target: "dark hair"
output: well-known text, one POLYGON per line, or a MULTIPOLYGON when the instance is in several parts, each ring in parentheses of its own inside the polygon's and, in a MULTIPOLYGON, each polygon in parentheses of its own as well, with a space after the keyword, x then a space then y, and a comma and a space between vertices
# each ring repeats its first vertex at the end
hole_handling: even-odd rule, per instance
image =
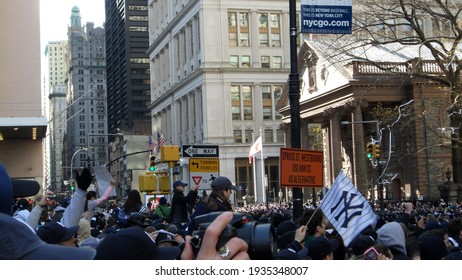
POLYGON ((307 233, 312 236, 316 233, 317 227, 321 225, 323 220, 324 215, 321 209, 317 208, 318 209, 309 209, 299 218, 297 222, 301 225, 305 225, 310 221, 308 225, 307 226, 308 228, 307 233))
POLYGON ((457 217, 450 220, 448 225, 447 232, 450 237, 458 236, 459 235, 461 230, 462 230, 462 217, 457 217))
POLYGON ((93 198, 96 198, 97 196, 96 192, 94 191, 88 191, 86 195, 86 199, 89 200, 93 198))
POLYGON ((134 212, 138 211, 139 205, 142 205, 140 192, 138 190, 134 189, 132 189, 128 194, 126 202, 125 202, 123 207, 126 213, 130 212, 134 212))
POLYGON ((342 237, 340 235, 336 234, 328 238, 331 239, 335 239, 338 241, 339 245, 337 249, 338 250, 333 251, 333 259, 336 260, 344 260, 348 259, 347 249, 345 245, 344 246, 344 241, 342 237))
POLYGON ((221 211, 226 210, 223 208, 227 208, 227 210, 232 210, 232 207, 228 200, 224 195, 224 193, 225 189, 221 189, 219 190, 212 190, 212 191, 204 200, 204 202, 206 206, 209 210, 216 211, 221 211))
POLYGON ((374 246, 374 247, 378 253, 379 253, 390 259, 394 258, 393 257, 393 255, 391 251, 388 247, 381 244, 378 244, 374 246))
POLYGON ((92 199, 93 198, 97 199, 96 198, 97 195, 95 191, 88 191, 86 195, 86 199, 84 209, 84 211, 88 211, 88 201, 92 199))
POLYGON ((27 209, 29 208, 29 204, 28 200, 27 200, 23 198, 22 198, 20 199, 19 199, 17 203, 18 209, 19 210, 27 209))

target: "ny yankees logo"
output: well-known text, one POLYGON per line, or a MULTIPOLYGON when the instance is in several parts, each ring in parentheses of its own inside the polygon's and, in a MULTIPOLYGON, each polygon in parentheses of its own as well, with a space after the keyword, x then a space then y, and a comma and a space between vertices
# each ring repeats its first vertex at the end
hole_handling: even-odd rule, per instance
POLYGON ((351 220, 353 217, 361 215, 364 203, 363 201, 361 204, 354 205, 350 205, 352 200, 358 195, 356 194, 352 194, 346 191, 343 191, 341 199, 338 202, 335 206, 331 208, 331 212, 335 211, 340 205, 343 201, 343 207, 335 218, 338 221, 340 217, 344 212, 345 216, 345 219, 342 225, 343 228, 347 228, 348 224, 351 220), (357 210, 350 214, 349 216, 349 210, 352 209, 360 209, 362 210, 357 210), (351 195, 348 197, 346 196, 351 195))

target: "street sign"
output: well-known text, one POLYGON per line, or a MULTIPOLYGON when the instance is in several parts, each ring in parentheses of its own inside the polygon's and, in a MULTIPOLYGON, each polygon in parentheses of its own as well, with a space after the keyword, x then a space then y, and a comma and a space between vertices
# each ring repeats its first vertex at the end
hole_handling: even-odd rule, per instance
POLYGON ((190 185, 198 185, 198 188, 202 190, 204 189, 209 190, 211 189, 211 183, 213 179, 219 176, 219 158, 190 158, 189 163, 190 185))
POLYGON ((301 33, 326 34, 352 34, 352 0, 338 0, 334 1, 328 0, 320 0, 316 1, 310 0, 301 0, 301 33))
POLYGON ((281 148, 280 151, 280 171, 281 169, 280 183, 281 187, 323 187, 323 155, 322 151, 316 151, 303 149, 281 148))
POLYGON ((183 145, 182 151, 183 157, 219 157, 219 146, 215 145, 183 145))

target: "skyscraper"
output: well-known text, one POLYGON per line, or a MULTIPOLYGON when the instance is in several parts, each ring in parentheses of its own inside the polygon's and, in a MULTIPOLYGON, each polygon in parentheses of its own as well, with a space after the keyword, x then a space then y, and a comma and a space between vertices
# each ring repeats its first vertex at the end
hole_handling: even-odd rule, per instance
POLYGON ((68 58, 68 50, 67 41, 55 41, 47 43, 45 53, 47 60, 48 83, 46 88, 48 89, 48 104, 49 126, 49 135, 46 154, 49 157, 45 164, 47 166, 45 175, 47 178, 47 186, 54 192, 59 191, 65 177, 63 177, 64 173, 63 164, 64 136, 67 126, 66 103, 67 81, 68 67, 69 63, 68 58))
MULTIPOLYGON (((81 23, 80 9, 76 5, 71 11, 71 23, 68 29, 69 58, 70 62, 69 68, 67 100, 68 104, 66 144, 66 166, 74 167, 95 166, 107 163, 108 158, 107 151, 108 147, 106 99, 106 77, 105 32, 102 27, 94 27, 93 22, 88 22, 84 27, 81 23), (85 149, 88 151, 79 153, 85 149)), ((70 172, 65 175, 70 176, 70 172)))
POLYGON ((151 130, 151 124, 148 109, 148 105, 150 101, 150 73, 148 56, 146 52, 149 45, 147 0, 106 0, 105 4, 106 14, 105 28, 106 32, 106 47, 107 81, 108 131, 112 134, 122 129, 126 134, 149 134, 151 130))

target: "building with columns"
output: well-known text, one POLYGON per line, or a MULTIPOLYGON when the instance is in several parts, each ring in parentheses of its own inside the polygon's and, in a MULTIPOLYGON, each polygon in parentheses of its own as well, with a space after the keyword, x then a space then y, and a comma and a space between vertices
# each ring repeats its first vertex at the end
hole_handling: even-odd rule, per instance
MULTIPOLYGON (((244 197, 252 197, 249 201, 264 202, 266 195, 270 201, 279 195, 279 148, 285 145, 284 131, 281 127, 281 116, 275 109, 290 70, 289 21, 289 6, 287 1, 244 1, 186 0, 162 1, 148 0, 149 22, 149 47, 148 52, 151 65, 151 101, 150 105, 153 135, 160 131, 167 139, 166 144, 180 145, 218 145, 220 158, 219 175, 228 177, 244 190, 235 194, 238 201, 244 197), (260 152, 256 156, 256 161, 250 165, 248 157, 251 145, 261 135, 263 140, 264 169, 260 168, 262 160, 260 152), (266 181, 269 190, 266 194, 266 181)), ((181 179, 190 181, 187 158, 181 160, 183 165, 181 179)))
MULTIPOLYGON (((325 178, 326 186, 330 186, 340 171, 344 170, 361 192, 371 198, 377 198, 382 184, 384 199, 412 199, 439 200, 441 196, 438 186, 445 181, 447 170, 451 168, 451 145, 449 129, 450 123, 446 109, 451 103, 449 91, 442 84, 421 77, 425 75, 442 75, 430 54, 416 47, 397 44, 370 47, 363 55, 355 58, 330 57, 328 43, 318 40, 305 40, 298 56, 299 73, 302 81, 300 105, 302 148, 313 148, 322 138, 322 149, 324 153, 325 178), (368 159, 366 155, 366 145, 370 142, 379 144, 381 155, 377 161, 368 159)), ((283 115, 282 122, 290 125, 290 111, 287 89, 278 103, 279 112, 283 115)), ((457 186, 454 187, 452 200, 457 200, 457 186)), ((290 136, 290 129, 285 132, 290 136)))

